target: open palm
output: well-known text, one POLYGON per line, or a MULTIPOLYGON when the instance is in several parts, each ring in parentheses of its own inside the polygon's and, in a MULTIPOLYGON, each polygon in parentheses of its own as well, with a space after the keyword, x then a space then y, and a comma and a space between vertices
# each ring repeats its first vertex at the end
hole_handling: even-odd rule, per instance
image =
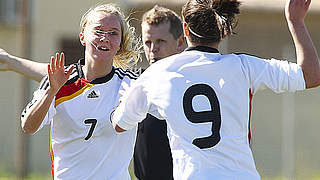
POLYGON ((303 21, 310 6, 311 2, 311 0, 287 0, 285 11, 286 16, 287 20, 294 21, 303 21))
POLYGON ((48 73, 50 85, 50 89, 54 92, 57 93, 62 86, 66 83, 74 67, 75 66, 71 66, 65 73, 65 69, 64 65, 65 65, 64 55, 62 52, 61 55, 58 53, 56 53, 56 57, 51 56, 51 61, 49 65, 48 66, 48 73))
POLYGON ((4 50, 0 48, 0 71, 5 71, 9 70, 8 62, 8 58, 9 54, 4 50))

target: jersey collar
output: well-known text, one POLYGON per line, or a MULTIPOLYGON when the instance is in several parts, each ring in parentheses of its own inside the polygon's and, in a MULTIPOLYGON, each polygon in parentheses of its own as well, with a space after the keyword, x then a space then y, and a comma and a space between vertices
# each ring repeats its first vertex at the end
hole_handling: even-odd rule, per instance
POLYGON ((188 47, 185 51, 189 51, 194 50, 205 52, 214 53, 219 53, 219 52, 216 48, 212 48, 207 46, 190 46, 192 47, 188 47))
MULTIPOLYGON (((99 84, 107 82, 112 78, 115 72, 115 68, 113 66, 112 69, 110 73, 103 77, 97 78, 93 80, 90 82, 88 83, 93 84, 99 84)), ((76 64, 76 68, 78 72, 79 76, 79 78, 83 78, 84 80, 84 75, 83 71, 81 67, 86 64, 84 59, 80 59, 76 64)))

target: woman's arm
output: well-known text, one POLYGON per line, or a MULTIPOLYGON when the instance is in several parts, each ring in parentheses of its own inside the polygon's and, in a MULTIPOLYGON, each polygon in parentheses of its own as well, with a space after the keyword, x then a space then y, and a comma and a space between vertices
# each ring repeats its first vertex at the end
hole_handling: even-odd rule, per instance
POLYGON ((6 51, 0 48, 0 71, 13 71, 21 74, 36 81, 40 82, 43 77, 47 74, 47 63, 41 63, 25 59, 8 54, 6 51))
POLYGON ((23 118, 22 117, 21 124, 22 128, 26 133, 31 134, 32 134, 37 131, 37 130, 41 124, 47 113, 52 102, 52 101, 59 90, 67 81, 74 67, 75 66, 71 66, 67 72, 65 72, 64 65, 64 55, 62 52, 61 57, 58 52, 56 55, 56 59, 53 57, 51 57, 51 61, 47 68, 48 72, 49 81, 50 85, 44 96, 42 97, 40 101, 35 102, 30 108, 23 118))
POLYGON ((316 50, 304 22, 305 17, 310 5, 311 0, 287 0, 285 11, 287 21, 290 33, 293 39, 296 50, 297 60, 297 64, 301 66, 305 78, 306 88, 311 88, 316 87, 320 85, 320 68, 317 51, 316 50))

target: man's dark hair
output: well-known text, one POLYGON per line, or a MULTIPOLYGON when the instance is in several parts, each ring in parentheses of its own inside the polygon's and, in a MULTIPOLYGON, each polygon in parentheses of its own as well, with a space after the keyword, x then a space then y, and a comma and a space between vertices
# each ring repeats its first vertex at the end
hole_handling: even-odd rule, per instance
POLYGON ((173 36, 176 40, 177 39, 183 34, 182 22, 179 16, 173 11, 167 8, 156 5, 153 8, 148 11, 144 13, 142 20, 142 24, 145 23, 149 24, 150 25, 158 25, 164 23, 170 23, 170 26, 169 31, 173 36))

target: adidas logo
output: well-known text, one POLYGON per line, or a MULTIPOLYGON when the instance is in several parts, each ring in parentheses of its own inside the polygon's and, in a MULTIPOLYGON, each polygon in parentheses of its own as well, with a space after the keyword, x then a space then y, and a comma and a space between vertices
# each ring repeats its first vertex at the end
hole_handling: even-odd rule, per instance
POLYGON ((92 91, 88 94, 87 98, 98 98, 99 96, 94 90, 92 91))

